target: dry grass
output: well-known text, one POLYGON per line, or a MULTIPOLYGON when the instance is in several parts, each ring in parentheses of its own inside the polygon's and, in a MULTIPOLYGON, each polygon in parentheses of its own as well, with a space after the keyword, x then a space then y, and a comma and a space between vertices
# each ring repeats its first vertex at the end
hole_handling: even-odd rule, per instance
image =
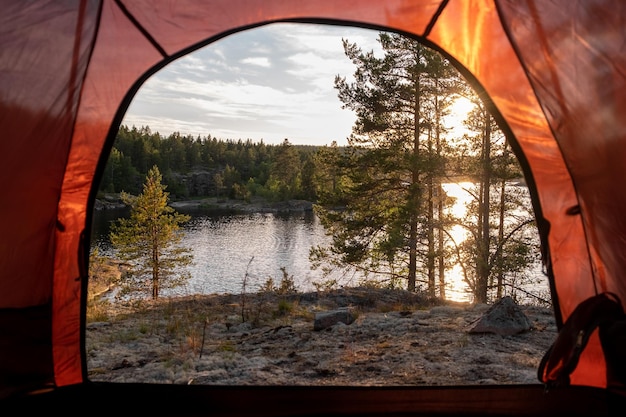
POLYGON ((263 293, 246 295, 245 306, 248 316, 242 324, 240 295, 206 295, 130 304, 110 303, 109 323, 93 323, 86 328, 90 378, 100 381, 125 382, 157 382, 212 384, 318 384, 387 385, 456 383, 533 382, 536 378, 534 368, 555 335, 552 317, 531 309, 533 319, 550 326, 545 330, 537 330, 513 337, 467 334, 467 325, 480 316, 482 310, 473 306, 436 306, 418 294, 372 289, 344 289, 331 292, 286 295, 263 293), (346 306, 360 315, 350 326, 338 325, 324 331, 313 331, 314 313, 346 306))
MULTIPOLYGON (((313 322, 316 312, 349 306, 358 321, 360 314, 367 312, 411 312, 419 309, 430 303, 422 296, 401 291, 366 288, 353 288, 321 293, 293 294, 283 294, 273 291, 245 294, 245 298, 241 294, 203 295, 128 302, 114 302, 98 301, 97 297, 90 298, 88 306, 87 323, 104 322, 119 323, 124 322, 123 328, 111 334, 109 342, 127 343, 145 336, 156 336, 178 347, 169 355, 176 356, 184 356, 190 353, 198 356, 211 342, 204 339, 206 326, 223 325, 227 329, 244 323, 252 328, 268 327, 273 328, 289 326, 299 321, 313 322)), ((358 361, 361 354, 351 353, 347 346, 345 354, 348 361, 358 361)), ((228 344, 214 348, 222 352, 235 352, 234 346, 228 344)), ((376 349, 384 348, 385 342, 376 349)))

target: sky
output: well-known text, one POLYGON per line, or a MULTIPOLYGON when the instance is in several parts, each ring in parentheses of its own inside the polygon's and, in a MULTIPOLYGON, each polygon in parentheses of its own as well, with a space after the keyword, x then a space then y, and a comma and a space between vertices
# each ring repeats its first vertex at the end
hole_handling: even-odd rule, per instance
POLYGON ((376 30, 347 27, 290 23, 278 23, 233 34, 173 62, 146 81, 133 100, 122 123, 130 127, 147 126, 165 136, 175 132, 187 135, 223 139, 263 141, 268 144, 282 143, 287 138, 291 144, 328 145, 335 141, 341 145, 345 144, 355 120, 354 112, 343 108, 334 86, 335 75, 351 78, 355 68, 343 52, 342 37, 361 46, 365 50, 380 53, 376 30))
MULTIPOLYGON (((213 137, 224 140, 241 140, 263 141, 268 144, 280 144, 287 138, 291 144, 330 145, 334 140, 340 145, 346 144, 355 120, 354 112, 343 108, 333 84, 336 75, 351 79, 356 67, 343 53, 342 38, 358 45, 365 51, 373 51, 378 56, 382 56, 382 50, 378 42, 378 31, 353 27, 294 23, 276 23, 230 35, 171 63, 145 82, 131 102, 122 124, 139 128, 145 126, 166 136, 174 132, 195 137, 213 137)), ((462 131, 459 120, 464 119, 468 109, 467 103, 461 103, 450 111, 460 114, 452 124, 462 131)))

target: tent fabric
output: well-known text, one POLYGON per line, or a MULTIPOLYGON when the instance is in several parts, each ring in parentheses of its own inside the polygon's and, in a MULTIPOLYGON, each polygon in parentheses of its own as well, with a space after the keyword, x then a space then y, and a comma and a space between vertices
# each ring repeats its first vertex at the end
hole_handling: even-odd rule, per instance
MULTIPOLYGON (((85 296, 91 215, 98 181, 120 122, 134 94, 149 76, 176 58, 229 34, 267 23, 287 21, 356 25, 410 34, 445 53, 481 91, 486 93, 523 166, 532 195, 557 318, 562 323, 579 303, 601 291, 612 291, 626 301, 626 218, 626 193, 621 192, 621 182, 626 176, 626 158, 625 4, 606 0, 571 1, 459 0, 323 0, 312 2, 281 0, 148 1, 144 0, 0 1, 0 171, 5 196, 0 207, 0 387, 10 389, 16 380, 59 387, 87 382, 83 341, 85 296)), ((605 364, 598 338, 593 337, 571 381, 576 385, 606 388, 605 364)))

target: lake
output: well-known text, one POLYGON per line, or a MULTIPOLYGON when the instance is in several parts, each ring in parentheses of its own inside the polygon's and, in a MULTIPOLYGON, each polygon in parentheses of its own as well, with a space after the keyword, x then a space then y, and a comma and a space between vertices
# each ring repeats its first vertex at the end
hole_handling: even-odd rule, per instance
MULTIPOLYGON (((197 210, 178 210, 179 212, 191 215, 193 220, 184 225, 183 245, 193 249, 194 263, 191 268, 192 278, 186 287, 175 292, 179 294, 216 293, 238 293, 242 291, 243 278, 247 276, 247 289, 254 290, 261 286, 270 276, 278 284, 283 275, 281 268, 285 268, 287 273, 292 276, 298 289, 303 291, 314 289, 313 282, 322 279, 321 272, 311 270, 308 257, 310 248, 317 245, 325 244, 329 241, 319 220, 312 212, 234 214, 222 215, 213 215, 197 210)), ((117 217, 127 215, 127 210, 106 210, 95 213, 92 243, 98 246, 101 254, 112 254, 111 247, 108 237, 109 223, 117 217)))
MULTIPOLYGON (((178 210, 183 213, 191 215, 193 220, 184 225, 183 245, 192 248, 194 260, 191 270, 192 278, 185 287, 162 295, 181 295, 223 293, 240 293, 245 276, 248 291, 256 291, 270 276, 278 285, 283 275, 281 268, 285 268, 287 273, 292 276, 299 291, 315 290, 313 283, 324 281, 321 271, 311 270, 309 259, 309 249, 314 246, 327 244, 330 238, 325 235, 324 228, 313 212, 269 213, 215 215, 198 210, 178 210)), ((98 246, 101 254, 110 255, 112 251, 108 236, 110 222, 128 214, 128 210, 104 210, 96 212, 94 217, 92 245, 98 246)), ((456 301, 471 301, 466 284, 460 279, 460 268, 454 268, 448 275, 447 298, 456 301)), ((541 272, 540 265, 536 265, 527 272, 534 276, 536 283, 526 289, 544 293, 548 290, 547 281, 541 272)), ((336 279, 343 285, 358 285, 358 278, 344 276, 339 271, 331 277, 336 279)))

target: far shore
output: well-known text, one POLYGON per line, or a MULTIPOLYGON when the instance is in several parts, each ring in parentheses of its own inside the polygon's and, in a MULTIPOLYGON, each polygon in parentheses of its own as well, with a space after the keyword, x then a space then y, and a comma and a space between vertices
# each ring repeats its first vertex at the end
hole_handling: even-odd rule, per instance
POLYGON ((170 203, 171 207, 182 210, 189 209, 199 209, 241 212, 290 212, 311 211, 313 208, 313 203, 305 200, 290 200, 279 202, 270 202, 266 200, 258 198, 248 201, 211 197, 199 199, 175 201, 170 203))
MULTIPOLYGON (((172 200, 169 205, 175 209, 183 211, 186 210, 204 210, 209 211, 250 213, 255 212, 265 213, 288 212, 301 212, 313 210, 313 203, 305 200, 290 200, 278 202, 274 202, 268 201, 262 198, 256 197, 248 201, 217 197, 206 197, 186 200, 172 200)), ((96 198, 95 209, 96 211, 125 208, 126 206, 120 199, 118 194, 107 194, 100 198, 96 198)))

